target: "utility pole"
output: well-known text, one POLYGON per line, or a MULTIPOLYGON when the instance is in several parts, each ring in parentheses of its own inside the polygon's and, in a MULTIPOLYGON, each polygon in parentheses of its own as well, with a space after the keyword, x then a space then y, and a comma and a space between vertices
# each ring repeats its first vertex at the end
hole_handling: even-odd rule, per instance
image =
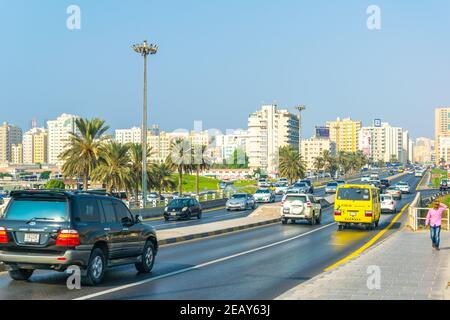
POLYGON ((142 133, 142 195, 143 207, 144 209, 146 204, 147 190, 147 56, 150 54, 157 54, 158 46, 151 44, 149 45, 146 40, 141 44, 136 44, 131 47, 136 52, 142 55, 144 59, 144 83, 143 106, 142 133))
POLYGON ((302 135, 302 111, 306 110, 306 106, 304 105, 299 105, 295 107, 299 112, 299 154, 301 153, 301 149, 302 135))

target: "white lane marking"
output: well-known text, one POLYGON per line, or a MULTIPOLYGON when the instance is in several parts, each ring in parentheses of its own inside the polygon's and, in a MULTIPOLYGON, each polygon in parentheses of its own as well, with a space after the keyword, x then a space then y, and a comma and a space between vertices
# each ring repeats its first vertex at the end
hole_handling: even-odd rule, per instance
POLYGON ((164 278, 179 274, 198 269, 221 262, 226 261, 238 257, 246 255, 269 248, 295 240, 313 233, 337 224, 334 222, 318 228, 296 236, 273 243, 249 250, 231 255, 186 268, 151 278, 121 286, 102 291, 88 295, 73 299, 74 300, 86 300, 111 293, 130 288, 164 278))

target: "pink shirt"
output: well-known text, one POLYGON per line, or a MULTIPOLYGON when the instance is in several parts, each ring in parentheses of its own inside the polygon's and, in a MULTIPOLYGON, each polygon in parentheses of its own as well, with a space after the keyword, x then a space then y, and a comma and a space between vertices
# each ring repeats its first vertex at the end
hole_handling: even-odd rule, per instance
POLYGON ((441 205, 438 209, 434 209, 434 208, 429 209, 428 213, 426 217, 426 225, 430 225, 433 227, 437 226, 441 226, 442 220, 442 213, 448 208, 446 205, 442 204, 441 205))

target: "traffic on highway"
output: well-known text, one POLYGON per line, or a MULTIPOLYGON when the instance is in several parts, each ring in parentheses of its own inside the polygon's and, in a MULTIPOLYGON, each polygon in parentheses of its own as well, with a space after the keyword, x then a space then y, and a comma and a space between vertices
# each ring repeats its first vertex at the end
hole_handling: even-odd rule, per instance
MULTIPOLYGON (((154 230, 164 230, 203 225, 214 222, 224 222, 248 216, 260 205, 255 198, 258 194, 269 195, 266 201, 278 210, 281 222, 249 230, 159 247, 155 241, 150 249, 135 249, 145 254, 141 257, 118 261, 115 268, 106 268, 107 257, 100 255, 99 261, 106 266, 100 271, 102 275, 98 282, 93 268, 90 285, 74 291, 68 290, 66 286, 67 274, 38 268, 33 272, 29 272, 36 261, 28 261, 22 256, 12 257, 18 252, 1 244, 0 259, 14 267, 13 272, 0 274, 0 299, 186 299, 209 299, 212 295, 216 299, 270 299, 322 272, 371 239, 376 232, 386 228, 415 196, 415 190, 421 178, 409 173, 404 173, 389 180, 389 184, 401 190, 401 198, 393 203, 393 197, 385 193, 371 182, 364 181, 360 178, 350 182, 340 181, 335 195, 327 198, 332 202, 323 208, 319 199, 328 197, 324 187, 316 187, 313 193, 309 193, 308 184, 296 182, 277 195, 268 187, 262 187, 254 194, 237 194, 229 200, 226 207, 209 211, 200 219, 170 221, 158 220, 141 222, 142 226, 147 226, 154 230), (151 273, 136 273, 134 267, 135 261, 146 261, 151 273), (18 275, 17 270, 27 270, 18 275), (21 277, 29 280, 23 282, 21 277), (93 286, 96 282, 102 285, 93 286)), ((20 206, 15 211, 13 206, 5 214, 6 221, 19 219, 14 216, 21 214, 20 206)), ((15 194, 13 204, 26 205, 24 199, 31 195, 15 194)), ((14 231, 11 224, 2 230, 10 243, 14 241, 11 236, 14 231)), ((48 217, 31 217, 28 212, 26 220, 45 224, 48 217)), ((395 231, 399 220, 390 227, 384 237, 395 231)), ((63 241, 83 241, 85 236, 81 230, 79 238, 63 241)), ((389 172, 382 172, 377 179, 389 178, 389 172)), ((84 198, 80 195, 69 195, 70 199, 84 198)), ((24 239, 29 249, 33 239, 24 239)), ((85 243, 84 248, 94 248, 93 244, 85 243)), ((58 237, 51 250, 57 250, 58 237)), ((70 258, 62 250, 61 256, 70 258)), ((107 208, 103 205, 103 212, 107 214, 107 208)), ((42 265, 51 262, 39 261, 42 265)), ((67 246, 78 246, 76 242, 67 246)), ((40 195, 46 199, 49 195, 40 195)))

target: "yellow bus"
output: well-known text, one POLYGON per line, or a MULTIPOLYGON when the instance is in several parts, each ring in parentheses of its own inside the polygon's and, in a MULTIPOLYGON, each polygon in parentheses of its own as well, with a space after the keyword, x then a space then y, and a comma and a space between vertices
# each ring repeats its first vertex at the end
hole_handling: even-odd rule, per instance
POLYGON ((334 219, 338 224, 339 230, 342 230, 348 226, 353 225, 360 225, 365 226, 367 230, 373 230, 378 226, 381 215, 381 209, 379 189, 370 185, 344 184, 346 185, 339 186, 336 192, 334 207, 334 219))

